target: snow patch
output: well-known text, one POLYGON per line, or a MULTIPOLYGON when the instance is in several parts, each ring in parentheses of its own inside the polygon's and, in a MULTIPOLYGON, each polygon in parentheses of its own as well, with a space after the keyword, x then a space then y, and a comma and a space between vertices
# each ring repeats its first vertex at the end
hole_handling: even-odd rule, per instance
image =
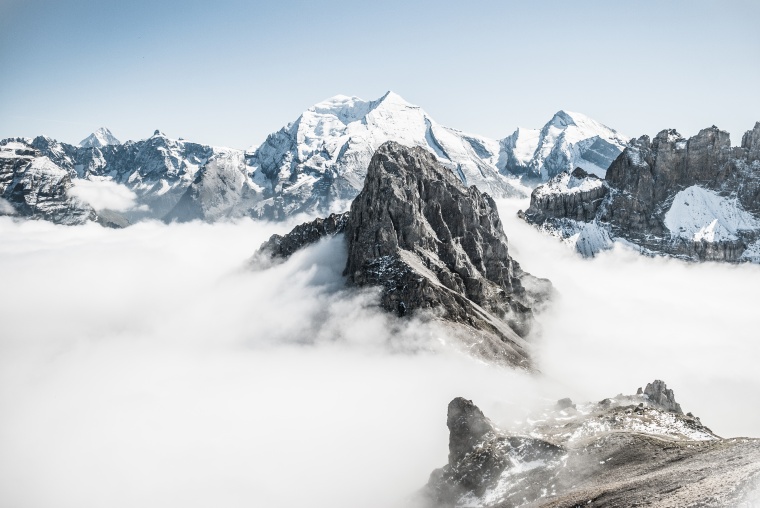
POLYGON ((760 222, 742 208, 737 198, 722 197, 716 192, 694 185, 676 194, 672 204, 665 216, 665 225, 670 231, 672 236, 697 241, 705 240, 709 242, 730 241, 737 240, 739 231, 760 229, 760 222))
POLYGON ((595 177, 578 178, 574 176, 569 172, 564 172, 540 186, 536 188, 535 192, 538 196, 542 196, 560 194, 572 194, 586 192, 603 187, 603 180, 595 177))
POLYGON ((593 257, 602 251, 611 249, 614 243, 608 231, 603 227, 596 223, 584 223, 581 227, 581 231, 572 237, 574 241, 576 251, 584 257, 593 257))

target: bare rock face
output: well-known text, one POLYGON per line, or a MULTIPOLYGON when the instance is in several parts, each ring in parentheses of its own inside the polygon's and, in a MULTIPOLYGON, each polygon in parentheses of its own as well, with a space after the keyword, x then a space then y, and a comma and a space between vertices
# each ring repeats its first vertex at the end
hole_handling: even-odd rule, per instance
POLYGON ((448 464, 432 473, 427 487, 423 494, 424 502, 428 502, 434 506, 454 506, 457 501, 470 495, 482 496, 490 488, 494 487, 503 473, 511 467, 535 461, 557 461, 564 453, 564 449, 543 440, 528 437, 510 436, 497 429, 470 400, 459 397, 452 400, 448 406, 447 423, 450 432, 448 464))
POLYGON ((673 390, 668 388, 664 381, 656 380, 652 383, 648 383, 643 392, 650 402, 665 410, 683 414, 680 404, 676 402, 673 390))
POLYGON ((507 241, 494 201, 474 187, 465 188, 452 173, 438 163, 431 154, 418 148, 409 149, 393 142, 382 145, 371 161, 363 189, 352 204, 346 231, 349 253, 345 274, 354 285, 383 285, 381 304, 388 310, 403 313, 419 309, 439 309, 448 320, 500 334, 496 316, 502 316, 517 333, 524 336, 530 327, 533 306, 549 288, 549 284, 524 273, 509 255, 507 241), (522 281, 538 289, 538 293, 527 291, 522 281))
POLYGON ((319 218, 311 222, 305 223, 295 227, 291 232, 284 236, 278 235, 274 235, 260 247, 259 252, 264 255, 277 259, 286 259, 299 249, 317 242, 321 239, 343 233, 348 222, 349 212, 341 214, 332 214, 326 218, 319 218))
POLYGON ((688 139, 683 138, 674 130, 662 130, 654 139, 644 136, 630 142, 628 147, 610 165, 603 186, 594 192, 579 192, 561 186, 563 174, 533 191, 530 208, 523 214, 526 220, 567 239, 592 223, 612 239, 620 238, 639 246, 643 253, 670 255, 686 259, 736 262, 741 261, 760 261, 760 121, 743 136, 741 146, 732 148, 728 133, 713 126, 688 139))
POLYGON ((588 173, 581 168, 577 168, 570 173, 563 173, 553 178, 548 184, 537 187, 532 193, 530 208, 524 212, 524 218, 533 223, 542 223, 550 219, 559 219, 566 218, 585 222, 592 221, 595 217, 600 205, 609 192, 609 188, 602 179, 595 175, 588 173))
POLYGON ((474 450, 476 446, 486 434, 495 432, 492 424, 484 415, 480 409, 469 400, 458 397, 449 402, 447 417, 447 426, 450 432, 449 451, 449 462, 457 463, 474 450))
POLYGON ((536 507, 617 506, 740 506, 760 484, 760 439, 722 439, 690 414, 684 415, 663 381, 654 381, 636 395, 622 395, 596 403, 574 404, 567 403, 551 406, 530 415, 525 422, 508 431, 497 428, 471 401, 458 397, 449 404, 447 422, 450 431, 449 462, 434 472, 416 500, 416 506, 445 507, 465 506, 494 507, 530 506, 536 507))
POLYGON ((347 215, 333 216, 300 226, 284 237, 275 236, 262 246, 261 252, 277 257, 286 257, 299 248, 323 237, 345 231, 348 257, 344 273, 349 284, 360 287, 380 287, 380 306, 402 317, 421 311, 444 321, 475 355, 527 368, 531 367, 524 338, 533 321, 533 309, 547 300, 552 290, 549 282, 526 274, 509 255, 507 240, 493 199, 473 187, 466 188, 452 172, 437 162, 433 155, 421 148, 408 148, 390 141, 379 148, 370 162, 363 189, 353 202, 347 215))

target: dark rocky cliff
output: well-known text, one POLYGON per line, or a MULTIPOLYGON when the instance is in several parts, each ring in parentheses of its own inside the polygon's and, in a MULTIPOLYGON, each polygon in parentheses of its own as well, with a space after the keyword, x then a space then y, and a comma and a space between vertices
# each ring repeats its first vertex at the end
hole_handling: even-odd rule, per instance
POLYGON ((534 309, 549 298, 551 283, 525 273, 509 254, 507 239, 494 202, 489 196, 472 187, 467 188, 447 169, 438 163, 432 154, 420 148, 408 148, 390 141, 380 147, 371 160, 363 189, 354 201, 347 215, 333 216, 300 226, 284 237, 275 236, 262 246, 261 252, 274 257, 286 257, 301 246, 312 243, 322 237, 344 232, 348 251, 345 274, 350 285, 361 287, 379 287, 381 307, 402 317, 422 312, 448 323, 454 333, 477 355, 525 367, 530 367, 529 355, 524 339, 531 327, 534 309))
POLYGON ((662 130, 652 141, 647 135, 631 141, 629 146, 609 167, 604 184, 597 192, 573 193, 566 188, 560 188, 563 174, 533 191, 530 208, 523 214, 526 220, 566 238, 583 229, 582 223, 591 223, 604 229, 611 239, 620 238, 639 246, 644 253, 666 254, 693 260, 740 261, 760 261, 760 247, 757 243, 760 231, 760 121, 754 127, 743 136, 741 146, 732 148, 728 133, 713 126, 688 139, 683 138, 675 130, 662 130), (691 206, 694 214, 702 214, 705 230, 709 230, 713 220, 727 231, 717 235, 692 235, 669 227, 668 214, 673 208, 675 200, 691 206), (677 198, 684 192, 689 196, 696 194, 719 204, 708 206, 706 213, 699 209, 700 204, 677 198), (725 214, 733 214, 736 224, 725 224, 725 214))

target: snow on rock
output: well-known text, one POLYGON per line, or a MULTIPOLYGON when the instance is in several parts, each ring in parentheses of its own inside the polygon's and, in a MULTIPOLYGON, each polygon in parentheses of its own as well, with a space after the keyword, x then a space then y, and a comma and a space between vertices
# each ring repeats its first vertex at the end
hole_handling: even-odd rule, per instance
POLYGON ((677 193, 670 208, 665 216, 665 224, 673 236, 698 241, 705 240, 711 242, 715 242, 727 240, 732 241, 738 239, 737 233, 742 230, 751 230, 760 229, 760 222, 742 208, 737 199, 724 197, 713 191, 705 189, 696 184, 677 193))
POLYGON ((591 223, 584 223, 580 226, 580 230, 577 234, 572 236, 570 240, 574 244, 576 251, 584 257, 593 257, 605 250, 613 248, 614 242, 607 229, 595 222, 591 223))
POLYGON ((760 239, 750 244, 742 254, 739 261, 744 261, 756 263, 760 263, 760 239))
POLYGON ((80 147, 102 147, 110 145, 118 145, 122 143, 113 135, 109 129, 101 127, 84 139, 79 144, 80 147))
POLYGON ((545 184, 537 187, 535 191, 537 196, 556 194, 572 194, 590 191, 604 186, 602 179, 587 175, 581 176, 584 173, 576 172, 572 173, 568 172, 563 172, 545 184))
POLYGON ((290 215, 303 211, 328 210, 333 202, 353 199, 362 187, 369 163, 377 148, 387 141, 394 141, 408 147, 420 146, 432 153, 466 185, 474 185, 494 196, 516 196, 524 194, 516 184, 498 171, 499 143, 495 140, 460 132, 440 125, 418 106, 411 104, 395 93, 389 92, 375 101, 339 95, 316 104, 303 113, 297 120, 269 136, 265 142, 249 154, 248 161, 255 171, 253 180, 269 189, 272 199, 264 205, 281 208, 263 215, 290 215))

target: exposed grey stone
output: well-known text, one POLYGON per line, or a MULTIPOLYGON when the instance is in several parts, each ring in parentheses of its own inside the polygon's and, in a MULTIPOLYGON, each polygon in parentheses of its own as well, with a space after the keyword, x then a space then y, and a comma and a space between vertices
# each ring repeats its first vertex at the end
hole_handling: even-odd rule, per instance
POLYGON ((447 414, 447 426, 450 432, 449 445, 449 463, 455 464, 459 462, 469 453, 473 452, 476 446, 486 434, 495 432, 491 422, 485 417, 480 409, 471 401, 458 396, 449 403, 447 414))
POLYGON ((323 238, 330 237, 344 232, 348 220, 349 212, 341 214, 332 214, 328 217, 323 219, 319 218, 311 222, 305 223, 295 227, 291 232, 284 236, 275 234, 266 242, 260 247, 259 252, 263 255, 267 255, 276 259, 286 259, 299 249, 317 242, 323 238))
POLYGON ((434 471, 422 496, 423 504, 430 504, 434 506, 452 506, 463 496, 469 493, 481 495, 489 488, 494 486, 503 472, 511 467, 519 467, 523 464, 538 461, 549 461, 556 460, 565 453, 563 448, 540 439, 522 436, 511 436, 498 430, 470 400, 459 397, 451 401, 448 407, 447 424, 449 431, 449 457, 448 464, 442 468, 434 471))
POLYGON ((760 220, 760 121, 744 135, 740 147, 731 147, 729 134, 714 126, 703 130, 687 140, 674 130, 663 130, 653 139, 643 136, 630 142, 628 147, 616 158, 607 171, 604 189, 589 193, 569 193, 565 188, 552 193, 562 175, 533 190, 530 208, 522 215, 527 221, 566 237, 572 236, 580 230, 579 223, 594 223, 607 231, 612 239, 620 238, 639 246, 644 253, 662 253, 687 259, 735 262, 746 259, 743 255, 749 246, 758 240, 760 230, 750 229, 737 231, 737 239, 709 241, 680 237, 665 226, 665 216, 678 192, 695 185, 727 197, 735 197, 740 207, 760 220))
POLYGON ((681 414, 683 414, 681 407, 675 400, 673 389, 668 389, 664 381, 656 380, 652 383, 648 383, 643 393, 647 398, 649 402, 667 411, 672 411, 681 414))
POLYGON ((524 338, 532 326, 534 308, 541 307, 553 291, 549 282, 526 274, 509 255, 507 241, 494 201, 475 187, 465 187, 453 173, 437 162, 433 155, 421 148, 409 148, 390 141, 380 147, 371 160, 363 188, 352 204, 348 214, 303 224, 284 237, 275 236, 262 246, 260 253, 269 253, 273 257, 287 257, 299 248, 323 237, 344 231, 349 255, 344 273, 349 284, 360 287, 369 286, 381 288, 380 303, 383 308, 401 317, 422 311, 448 322, 456 334, 475 355, 526 368, 531 368, 524 338))
POLYGON ((671 393, 661 381, 655 381, 644 391, 660 399, 664 404, 642 405, 638 395, 620 395, 597 404, 581 404, 582 410, 569 414, 556 404, 530 416, 524 426, 508 432, 498 429, 469 401, 459 398, 450 402, 447 418, 451 442, 456 443, 456 453, 450 453, 448 464, 432 473, 428 483, 415 499, 415 506, 443 507, 464 506, 504 507, 521 506, 547 507, 606 506, 741 506, 760 483, 760 439, 721 439, 694 417, 670 410, 675 402, 671 393))

